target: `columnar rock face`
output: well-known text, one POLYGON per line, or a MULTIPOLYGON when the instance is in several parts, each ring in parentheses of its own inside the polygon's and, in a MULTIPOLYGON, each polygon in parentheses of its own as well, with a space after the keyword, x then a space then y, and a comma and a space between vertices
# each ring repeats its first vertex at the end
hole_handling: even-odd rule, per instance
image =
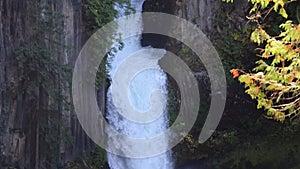
POLYGON ((229 11, 225 11, 223 7, 221 6, 225 4, 220 0, 173 0, 176 1, 177 9, 176 13, 175 14, 190 21, 190 22, 194 23, 199 26, 199 27, 206 35, 210 34, 214 32, 220 31, 218 27, 219 22, 229 22, 224 20, 223 21, 219 21, 217 20, 218 16, 223 15, 231 15, 232 19, 231 21, 236 23, 233 24, 241 24, 245 25, 246 20, 247 19, 240 16, 244 16, 247 11, 248 5, 247 0, 242 0, 242 2, 238 1, 234 6, 234 8, 229 11))
MULTIPOLYGON (((36 112, 25 109, 30 105, 36 104, 29 102, 28 95, 24 93, 16 86, 20 72, 17 71, 15 60, 15 52, 20 46, 22 41, 30 39, 31 34, 30 29, 33 21, 30 16, 32 12, 31 7, 40 3, 47 3, 52 11, 58 12, 68 17, 62 20, 61 24, 66 35, 62 40, 63 44, 71 47, 67 49, 62 49, 61 53, 57 58, 60 62, 73 66, 77 56, 86 38, 85 30, 83 25, 84 21, 83 10, 83 0, 64 0, 54 1, 42 0, 42 2, 34 0, 1 0, 0 3, 0 169, 4 168, 14 167, 24 169, 40 169, 53 167, 52 160, 48 158, 50 152, 51 146, 47 144, 49 138, 40 131, 39 116, 36 112)), ((58 116, 62 121, 59 127, 60 137, 58 150, 55 155, 55 161, 58 161, 56 168, 68 161, 78 156, 89 152, 95 146, 85 134, 77 120, 75 112, 65 110, 60 112, 58 116), (61 133, 70 133, 68 138, 61 133)), ((71 100, 68 87, 62 90, 67 99, 71 100)), ((48 103, 47 96, 40 96, 40 102, 48 103)))
POLYGON ((218 13, 220 8, 221 1, 211 0, 177 0, 177 4, 180 8, 178 11, 178 15, 181 17, 186 19, 196 24, 200 27, 203 32, 207 32, 212 31, 213 27, 213 20, 218 13))
MULTIPOLYGON (((61 63, 73 66, 80 50, 88 36, 86 32, 91 32, 85 25, 86 21, 83 12, 85 0, 18 0, 1 0, 0 3, 0 169, 4 168, 14 167, 24 169, 35 169, 50 168, 52 161, 49 157, 49 139, 41 130, 37 111, 28 110, 29 106, 37 104, 30 102, 29 95, 23 92, 18 84, 20 73, 16 67, 16 59, 15 51, 20 48, 22 42, 32 39, 32 27, 34 21, 32 17, 32 7, 37 5, 37 3, 47 3, 51 10, 62 14, 67 17, 61 21, 60 25, 65 33, 65 35, 61 40, 63 44, 69 47, 62 50, 57 58, 61 63)), ((150 6, 155 11, 164 11, 169 13, 173 13, 194 23, 200 27, 204 33, 208 34, 215 32, 220 31, 214 20, 215 16, 221 11, 221 0, 147 0, 146 3, 155 4, 150 6)), ((62 165, 69 160, 73 160, 74 158, 87 153, 95 146, 85 134, 80 125, 73 111, 62 110, 58 116, 62 122, 59 127, 59 134, 58 138, 59 146, 55 154, 55 161, 62 165), (64 133, 69 133, 67 138, 64 133)), ((69 87, 66 85, 62 91, 68 100, 72 100, 69 91, 69 87)), ((104 88, 101 89, 100 109, 104 110, 104 88)), ((50 102, 47 95, 43 96, 41 93, 40 100, 41 104, 47 104, 50 102)), ((237 21, 240 19, 245 22, 236 13, 236 18, 231 20, 237 21)), ((236 11, 243 12, 239 6, 236 11)))

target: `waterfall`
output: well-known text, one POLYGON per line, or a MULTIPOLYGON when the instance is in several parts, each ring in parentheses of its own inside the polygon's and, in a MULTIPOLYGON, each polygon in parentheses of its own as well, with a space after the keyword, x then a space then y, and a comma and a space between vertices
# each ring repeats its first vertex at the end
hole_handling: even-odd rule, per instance
MULTIPOLYGON (((130 83, 128 91, 128 97, 132 106, 141 113, 152 113, 149 110, 152 105, 150 101, 154 98, 150 98, 152 92, 159 90, 162 94, 162 98, 155 98, 157 102, 161 102, 160 107, 157 107, 153 110, 160 110, 161 115, 153 121, 148 123, 138 123, 124 118, 117 110, 113 102, 112 95, 112 86, 109 87, 107 94, 107 113, 106 117, 110 125, 114 127, 117 131, 126 135, 129 137, 138 138, 146 138, 154 136, 163 132, 168 128, 167 105, 166 106, 167 94, 167 90, 166 86, 167 80, 166 74, 161 70, 158 64, 158 59, 165 54, 165 50, 161 49, 160 52, 155 52, 151 53, 151 47, 143 48, 141 45, 141 35, 131 37, 123 40, 124 48, 116 53, 110 60, 109 74, 111 78, 111 84, 117 83, 112 77, 116 74, 119 67, 129 57, 133 57, 134 62, 127 66, 126 70, 131 68, 138 64, 149 63, 153 63, 153 68, 143 70, 133 77, 130 83), (131 55, 137 51, 138 55, 131 55)), ((171 158, 171 152, 167 152, 156 156, 144 158, 128 158, 119 156, 108 152, 107 155, 109 165, 111 169, 170 169, 174 168, 171 158)), ((127 23, 130 29, 136 29, 137 32, 141 33, 143 28, 142 20, 142 16, 131 23, 127 23)), ((112 139, 110 140, 110 145, 118 147, 126 154, 126 150, 130 152, 131 148, 119 143, 120 140, 112 139)), ((144 0, 131 0, 131 4, 135 9, 137 13, 141 12, 144 0)), ((150 147, 146 145, 142 147, 137 147, 145 151, 151 149, 160 147, 150 147)), ((160 140, 164 144, 168 144, 168 140, 160 140)), ((122 16, 123 11, 122 9, 117 9, 122 16)), ((109 138, 110 133, 107 134, 109 138)))

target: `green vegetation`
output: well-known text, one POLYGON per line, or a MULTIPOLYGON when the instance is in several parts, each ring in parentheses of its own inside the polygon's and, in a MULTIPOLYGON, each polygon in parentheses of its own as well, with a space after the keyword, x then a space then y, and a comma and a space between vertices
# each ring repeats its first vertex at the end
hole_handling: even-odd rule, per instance
POLYGON ((177 92, 179 91, 178 87, 174 85, 177 83, 172 78, 168 76, 168 82, 167 86, 168 94, 168 100, 167 102, 168 106, 169 126, 171 126, 175 121, 178 115, 179 114, 175 112, 178 112, 179 102, 180 98, 177 97, 180 97, 177 92))
MULTIPOLYGON (((123 9, 126 15, 127 15, 135 11, 131 8, 129 0, 89 0, 85 5, 85 10, 84 10, 86 18, 86 26, 89 30, 88 35, 91 35, 113 20, 114 18, 118 17, 118 11, 114 7, 118 6, 123 9)), ((105 32, 111 40, 110 44, 114 41, 116 42, 115 47, 111 48, 110 50, 101 63, 98 68, 93 68, 98 70, 96 77, 96 83, 95 85, 97 88, 101 85, 109 86, 106 82, 108 76, 108 72, 107 65, 109 68, 110 64, 108 60, 108 56, 113 56, 115 52, 122 49, 123 47, 122 41, 119 36, 115 33, 116 29, 115 25, 109 29, 104 30, 105 32)), ((96 40, 101 44, 107 44, 107 40, 103 41, 102 37, 97 37, 93 36, 93 38, 97 38, 96 40)), ((106 47, 112 47, 108 46, 106 47)))
MULTIPOLYGON (((71 110, 72 106, 69 96, 69 89, 71 81, 71 67, 60 58, 62 54, 72 49, 73 47, 65 45, 64 39, 66 34, 61 24, 67 17, 58 12, 54 12, 48 4, 38 3, 30 5, 32 9, 29 10, 33 13, 28 18, 32 20, 31 30, 28 30, 29 34, 27 38, 21 41, 21 45, 15 52, 14 62, 17 68, 18 79, 14 80, 13 92, 21 93, 23 99, 29 100, 24 105, 23 110, 32 114, 32 118, 29 123, 36 124, 40 136, 39 153, 46 159, 40 159, 48 162, 46 168, 58 168, 61 162, 59 152, 60 145, 63 141, 68 144, 73 144, 73 139, 71 133, 63 128, 62 112, 71 110)), ((84 25, 88 30, 87 34, 92 35, 95 31, 114 19, 117 15, 117 11, 113 8, 117 5, 127 9, 126 13, 134 11, 130 7, 128 0, 88 0, 85 6, 84 11, 86 17, 84 25)), ((96 147, 89 157, 83 158, 87 165, 93 168, 98 168, 106 163, 106 152, 100 148, 96 147)), ((106 68, 107 62, 106 58, 99 67, 96 85, 98 87, 106 81, 107 75, 106 68)), ((111 38, 117 40, 118 36, 114 33, 115 29, 110 29, 107 33, 111 35, 111 38)), ((121 49, 122 44, 120 42, 119 48, 110 50, 110 54, 116 50, 121 49)))
POLYGON ((45 155, 43 160, 49 160, 48 168, 56 168, 59 163, 59 158, 58 153, 61 140, 67 137, 67 135, 61 128, 62 124, 61 113, 62 112, 71 108, 69 100, 63 90, 69 85, 71 74, 71 70, 69 66, 63 63, 63 61, 59 59, 59 56, 63 51, 69 48, 62 43, 65 33, 61 25, 61 20, 66 17, 59 13, 52 12, 46 4, 40 4, 35 6, 31 6, 32 13, 29 17, 33 20, 33 23, 29 34, 27 38, 21 41, 20 47, 15 52, 14 62, 17 68, 18 78, 15 82, 14 91, 20 93, 23 99, 28 101, 23 104, 23 111, 30 113, 32 117, 29 122, 31 124, 36 124, 37 131, 40 136, 39 152, 45 155))
MULTIPOLYGON (((223 118, 218 129, 206 143, 200 145, 197 138, 201 130, 209 108, 210 99, 209 82, 202 74, 196 77, 202 86, 200 90, 201 103, 198 117, 193 129, 173 151, 179 164, 192 160, 207 158, 213 168, 249 169, 272 168, 288 168, 295 169, 300 168, 299 122, 295 120, 291 121, 285 120, 286 118, 295 119, 300 115, 300 30, 299 19, 300 7, 298 2, 293 0, 248 0, 253 4, 251 8, 248 25, 244 27, 235 26, 236 19, 227 11, 232 11, 236 2, 232 0, 223 0, 234 4, 224 4, 225 8, 217 17, 214 24, 220 28, 216 34, 211 36, 221 57, 222 61, 227 72, 228 86, 228 96, 227 103, 223 118), (257 113, 263 112, 252 106, 253 102, 249 103, 250 97, 256 100, 257 108, 262 108, 267 112, 268 118, 283 122, 285 124, 279 124, 266 119, 257 113), (230 72, 245 85, 248 96, 240 88, 240 84, 232 79, 230 72), (253 72, 246 72, 254 67, 253 72)), ((21 45, 14 53, 14 61, 18 78, 13 81, 12 92, 21 94, 17 99, 27 101, 22 104, 23 112, 33 114, 29 122, 32 128, 37 128, 39 136, 39 154, 47 163, 46 168, 59 168, 60 158, 60 145, 62 141, 68 144, 73 145, 72 133, 63 128, 62 112, 72 109, 68 91, 70 87, 71 71, 70 66, 64 63, 60 56, 72 48, 64 45, 65 34, 61 22, 67 17, 60 13, 56 13, 45 4, 32 5, 32 14, 29 18, 34 22, 27 38, 21 41, 21 45)), ((84 26, 87 31, 87 36, 91 35, 103 26, 117 17, 116 5, 124 8, 126 14, 133 12, 128 0, 87 0, 84 9, 84 26)), ((104 168, 107 162, 106 151, 96 146, 89 156, 79 158, 74 162, 69 163, 66 168, 71 169, 92 168, 90 169, 104 168)), ((197 56, 187 47, 181 44, 170 42, 171 51, 180 56, 193 71, 197 73, 205 72, 205 69, 197 56)), ((172 78, 168 77, 168 97, 170 125, 175 121, 180 103, 180 93, 172 78)), ((108 54, 98 68, 91 68, 98 70, 96 82, 97 87, 102 85, 107 86, 106 82, 108 77, 107 69, 109 65, 108 54)), ((119 36, 115 33, 116 27, 113 27, 106 32, 118 44, 107 53, 112 56, 116 51, 122 49, 123 45, 119 36)), ((105 43, 101 37, 97 37, 100 43, 105 43)), ((37 137, 31 135, 27 137, 37 137)))
MULTIPOLYGON (((256 112, 263 113, 263 110, 256 110, 251 108, 247 102, 248 97, 244 96, 232 97, 231 93, 233 89, 230 88, 235 83, 229 83, 229 92, 226 109, 219 128, 210 139, 207 143, 198 146, 196 155, 206 155, 212 168, 248 169, 281 168, 295 169, 300 167, 299 127, 299 123, 296 119, 298 116, 296 111, 299 106, 297 99, 299 91, 297 91, 299 83, 295 75, 299 72, 298 68, 299 58, 299 25, 299 4, 295 1, 285 1, 283 6, 280 0, 267 1, 250 1, 254 5, 249 9, 250 13, 247 31, 242 30, 238 31, 231 29, 228 30, 229 34, 224 38, 231 39, 217 44, 222 59, 225 57, 225 70, 227 65, 231 66, 231 72, 235 78, 239 77, 240 82, 245 83, 246 91, 251 97, 256 100, 259 108, 264 108, 268 113, 268 118, 260 115, 256 112), (256 43, 257 53, 253 53, 244 45, 253 46, 252 42, 256 43), (284 121, 284 126, 266 119, 270 118, 279 121, 284 121), (233 59, 240 62, 232 62, 233 66, 226 63, 228 59, 233 59), (235 45, 237 41, 240 41, 240 49, 236 50, 235 45), (287 109, 273 113, 271 109, 279 109, 287 109), (255 66, 255 69, 250 73, 245 71, 255 66), (271 84, 276 85, 281 85, 282 88, 278 87, 270 88, 271 84), (283 120, 289 116, 293 121, 283 120), (250 53, 244 55, 245 51, 250 51, 250 53), (288 21, 286 18, 285 12, 288 16, 288 21), (238 104, 242 104, 240 110, 238 104), (233 68, 238 66, 240 69, 233 68), (232 51, 241 51, 241 53, 232 51), (260 60, 255 63, 258 58, 260 60)), ((225 21, 230 20, 230 15, 223 15, 225 21)), ((234 4, 226 4, 226 6, 234 6, 234 4)), ((235 88, 234 93, 239 93, 235 88)), ((234 1, 235 4, 240 2, 234 1)))
MULTIPOLYGON (((114 18, 118 17, 118 12, 114 7, 118 6, 124 9, 126 15, 134 12, 130 5, 130 0, 88 0, 85 5, 84 15, 86 16, 85 21, 85 26, 87 27, 89 36, 93 35, 96 31, 100 29, 105 25, 114 20, 114 18)), ((104 58, 99 66, 91 69, 97 69, 96 80, 95 85, 97 90, 101 86, 108 87, 107 78, 108 80, 108 71, 107 67, 110 67, 110 63, 108 57, 113 57, 116 51, 121 50, 123 47, 122 41, 119 36, 116 32, 116 28, 114 24, 110 29, 104 30, 107 35, 111 40, 111 42, 107 42, 107 39, 103 40, 102 37, 97 37, 93 36, 99 44, 109 45, 105 47, 111 47, 114 40, 116 42, 115 47, 111 48, 104 58)), ((66 168, 74 169, 86 167, 92 169, 96 169, 103 168, 107 162, 106 151, 100 147, 98 145, 88 157, 83 157, 79 159, 73 164, 66 168)), ((89 58, 93 60, 98 58, 89 58)), ((99 49, 95 49, 96 52, 99 49)))
MULTIPOLYGON (((53 99, 53 102, 50 107, 54 109, 58 109, 61 102, 68 103, 62 95, 62 88, 65 84, 66 80, 70 80, 70 75, 71 69, 68 65, 61 63, 58 56, 61 54, 62 50, 68 50, 68 47, 62 44, 61 41, 64 36, 64 32, 60 25, 60 21, 65 17, 61 14, 52 12, 48 9, 47 5, 40 5, 38 8, 36 13, 32 16, 35 21, 30 32, 32 32, 30 38, 23 41, 20 46, 15 52, 15 62, 18 68, 19 78, 17 82, 19 92, 26 94, 37 103, 43 92, 51 99, 53 99), (53 79, 57 80, 54 83, 53 79), (41 17, 41 12, 43 16, 41 17)), ((48 104, 42 105, 41 109, 49 109, 43 106, 49 106, 48 104)))
POLYGON ((260 46, 256 49, 260 52, 257 54, 261 59, 256 62, 256 66, 251 74, 239 69, 232 69, 231 72, 234 76, 234 78, 239 77, 239 81, 245 84, 246 92, 254 99, 258 102, 257 108, 264 108, 267 112, 268 117, 272 118, 275 120, 283 122, 287 117, 292 119, 300 115, 300 85, 299 81, 300 75, 300 50, 299 46, 300 40, 299 9, 299 5, 296 1, 292 0, 285 1, 281 0, 251 0, 253 6, 250 12, 251 16, 248 18, 256 25, 256 29, 251 33, 251 40, 260 46), (265 21, 272 11, 276 12, 284 18, 290 19, 278 24, 281 32, 267 31, 268 23, 265 21), (288 18, 287 9, 294 8, 290 6, 296 6, 296 10, 291 12, 292 17, 288 18), (266 32, 271 32, 271 34, 266 32))
POLYGON ((104 167, 104 165, 107 161, 107 159, 106 150, 103 149, 99 147, 96 147, 94 151, 92 152, 90 157, 85 158, 86 164, 90 166, 88 167, 91 169, 98 169, 104 167))
MULTIPOLYGON (((268 105, 263 102, 259 103, 263 97, 257 90, 266 95, 265 99, 272 100, 272 107, 284 105, 281 109, 285 107, 289 98, 295 99, 290 101, 293 105, 294 112, 300 105, 293 101, 297 100, 300 90, 296 91, 299 85, 298 79, 294 76, 299 72, 299 24, 299 4, 295 1, 286 1, 282 7, 280 0, 272 2, 270 0, 266 7, 262 8, 261 1, 250 1, 255 5, 257 3, 255 10, 250 11, 251 16, 247 17, 249 22, 241 22, 235 12, 240 10, 240 1, 235 1, 229 4, 225 3, 221 6, 220 14, 215 17, 215 25, 217 29, 210 37, 214 43, 222 60, 226 72, 230 71, 242 82, 246 81, 247 90, 255 90, 250 95, 257 101, 251 101, 249 95, 245 94, 243 89, 240 84, 233 80, 229 73, 227 74, 228 84, 228 91, 226 107, 222 120, 217 130, 209 140, 203 144, 198 144, 198 134, 204 124, 198 121, 203 117, 199 117, 193 129, 187 137, 178 145, 174 149, 178 164, 186 163, 192 160, 207 159, 206 163, 212 168, 221 169, 260 169, 269 168, 276 169, 282 168, 295 169, 300 167, 299 124, 298 120, 289 121, 285 119, 284 124, 279 124, 269 120, 269 118, 281 121, 280 114, 269 114, 268 118, 260 115, 265 110, 256 110, 256 103, 260 109, 268 105), (268 84, 260 82, 267 78, 272 84, 280 84, 287 87, 298 86, 293 91, 282 88, 267 91, 268 84), (284 64, 278 60, 279 54, 284 60, 284 64), (254 67, 258 67, 250 73, 246 72, 254 67), (293 80, 289 83, 290 75, 294 75, 293 80), (277 13, 275 10, 276 3, 278 6, 277 13), (256 80, 247 81, 250 77, 256 80), (264 57, 267 51, 269 57, 264 57), (267 69, 266 64, 273 69, 267 69), (276 62, 276 56, 278 63, 272 64, 272 62, 276 62), (284 11, 288 16, 288 22, 284 11), (287 71, 281 71, 282 67, 287 71), (263 60, 255 63, 258 59, 263 60), (284 93, 279 97, 280 92, 284 93), (282 48, 278 48, 280 43, 282 48)), ((187 49, 182 48, 179 55, 191 60, 192 55, 187 49)), ((284 116, 296 119, 296 112, 291 115, 288 110, 284 112, 284 116)), ((194 64, 195 67, 201 67, 201 64, 185 60, 189 66, 194 64)), ((201 116, 201 111, 206 112, 203 106, 199 114, 201 116)), ((247 8, 249 12, 253 7, 247 8)), ((240 11, 240 16, 245 11, 240 11)), ((206 103, 206 107, 210 102, 206 103)))
POLYGON ((277 169, 282 168, 295 169, 299 167, 300 162, 299 153, 300 155, 299 139, 300 139, 298 134, 299 130, 299 125, 289 126, 279 126, 275 123, 264 118, 261 118, 257 120, 252 120, 252 125, 251 123, 243 125, 243 127, 236 130, 231 129, 226 131, 216 133, 209 143, 211 148, 209 148, 215 152, 211 155, 215 158, 210 163, 217 169, 229 168, 232 169, 259 169, 268 168, 277 169))
POLYGON ((222 61, 223 66, 225 70, 227 83, 230 87, 234 82, 229 71, 235 67, 248 68, 253 59, 249 57, 254 54, 255 47, 252 42, 249 41, 249 37, 253 29, 253 26, 244 26, 243 19, 233 13, 236 7, 238 2, 232 4, 222 4, 220 12, 216 17, 214 23, 217 28, 217 33, 211 36, 214 42, 215 40, 215 45, 220 57, 222 61))

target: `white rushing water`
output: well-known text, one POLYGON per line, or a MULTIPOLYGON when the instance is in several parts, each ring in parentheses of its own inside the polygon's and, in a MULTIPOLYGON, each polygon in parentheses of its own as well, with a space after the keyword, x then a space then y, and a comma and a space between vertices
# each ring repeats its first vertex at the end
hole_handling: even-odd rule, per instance
MULTIPOLYGON (((156 136, 166 130, 168 126, 167 107, 165 100, 167 100, 167 91, 166 87, 167 79, 166 75, 160 68, 158 64, 158 60, 160 56, 150 56, 153 54, 140 52, 141 56, 132 56, 136 57, 135 61, 126 68, 129 69, 137 64, 149 63, 150 61, 156 65, 151 69, 147 69, 140 72, 134 77, 133 76, 128 89, 128 97, 132 106, 141 113, 151 113, 150 108, 152 106, 150 100, 151 93, 155 90, 159 90, 164 96, 163 100, 155 100, 159 102, 164 103, 162 107, 157 108, 154 110, 161 110, 162 115, 160 117, 149 123, 141 124, 143 123, 136 123, 125 118, 117 112, 112 100, 111 87, 109 89, 107 95, 107 114, 106 116, 110 125, 114 127, 117 131, 126 135, 129 137, 138 138, 144 138, 156 136)), ((170 152, 166 152, 166 153, 151 157, 145 158, 127 158, 118 156, 111 153, 107 153, 109 165, 111 169, 174 169, 170 152)), ((132 54, 143 49, 149 49, 152 47, 144 48, 141 47, 141 35, 123 40, 124 46, 122 50, 117 52, 115 56, 111 60, 109 73, 112 80, 111 83, 116 83, 112 77, 114 76, 117 71, 119 66, 132 54)), ((141 16, 132 23, 128 23, 131 29, 136 29, 137 32, 141 33, 143 28, 141 16)), ((126 154, 126 151, 130 150, 130 147, 126 147, 126 145, 121 145, 119 140, 111 139, 109 144, 118 147, 126 154)), ((144 0, 131 0, 131 4, 135 9, 137 13, 141 12, 144 0)), ((148 151, 159 147, 150 147, 146 145, 138 148, 144 151, 148 151)), ((160 140, 164 144, 168 144, 168 140, 160 140)), ((161 49, 162 53, 155 55, 163 55, 165 51, 161 49)), ((118 13, 122 13, 121 8, 118 13)), ((109 138, 109 133, 107 133, 109 138)), ((126 76, 125 72, 124 76, 126 76)))

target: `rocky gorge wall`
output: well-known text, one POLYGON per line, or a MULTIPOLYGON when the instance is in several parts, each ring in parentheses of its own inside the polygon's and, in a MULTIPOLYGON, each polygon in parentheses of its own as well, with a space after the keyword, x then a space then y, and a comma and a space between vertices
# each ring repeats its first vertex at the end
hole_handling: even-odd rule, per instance
POLYGON ((199 27, 204 33, 208 35, 218 31, 219 33, 222 29, 221 24, 230 24, 227 22, 232 22, 231 24, 237 25, 244 25, 248 20, 244 17, 249 7, 247 1, 247 0, 240 1, 234 3, 234 7, 228 10, 224 8, 226 4, 220 0, 176 0, 176 5, 177 5, 175 13, 178 16, 186 19, 195 24, 199 26, 199 27), (220 15, 225 15, 232 17, 220 21, 220 15))
MULTIPOLYGON (((15 51, 19 49, 23 42, 30 41, 32 34, 33 20, 31 16, 33 11, 31 11, 32 7, 43 3, 48 5, 50 11, 59 13, 65 16, 59 24, 65 33, 61 40, 62 44, 71 47, 62 49, 56 59, 63 64, 67 64, 72 67, 81 48, 87 38, 85 31, 83 8, 84 0, 55 0, 51 1, 45 0, 38 1, 34 0, 1 0, 0 3, 0 168, 5 169, 10 167, 14 168, 27 169, 58 168, 62 167, 65 162, 72 160, 80 155, 88 154, 95 145, 86 135, 82 129, 76 117, 75 113, 71 110, 61 109, 57 116, 61 123, 56 125, 58 129, 56 136, 56 140, 49 140, 52 123, 50 116, 42 111, 36 111, 39 104, 50 104, 49 97, 41 92, 39 99, 42 103, 34 103, 30 101, 29 95, 21 91, 18 85, 18 80, 20 73, 16 67, 15 57, 16 58, 15 51), (42 131, 39 116, 43 116, 49 126, 49 131, 42 131), (53 148, 49 142, 53 141, 58 142, 58 147, 54 148, 54 155, 49 155, 53 148), (32 109, 27 108, 31 105, 32 109), (37 114, 42 113, 43 115, 37 114)), ((66 99, 70 101, 71 97, 69 91, 71 87, 66 84, 61 90, 66 99)), ((104 110, 104 94, 99 106, 104 110)), ((105 88, 100 88, 103 92, 105 88)))
MULTIPOLYGON (((70 47, 62 49, 56 59, 61 63, 73 66, 81 48, 88 37, 89 28, 86 27, 86 19, 84 13, 84 6, 85 0, 0 0, 0 167, 5 169, 10 167, 23 169, 62 168, 66 162, 80 156, 88 154, 95 145, 86 135, 79 124, 75 114, 72 110, 62 110, 58 113, 58 117, 62 123, 58 125, 57 140, 59 147, 55 148, 54 155, 54 159, 49 156, 51 145, 49 142, 49 132, 43 132, 40 125, 39 112, 36 105, 47 105, 51 101, 45 93, 40 95, 40 103, 34 103, 30 100, 29 95, 25 93, 19 88, 18 79, 21 73, 16 66, 16 56, 15 51, 19 49, 23 44, 29 41, 35 37, 31 32, 34 20, 31 17, 32 13, 31 8, 39 3, 44 3, 48 5, 51 11, 63 14, 67 18, 63 18, 60 24, 65 34, 61 39, 62 44, 70 47), (48 164, 58 162, 57 165, 48 164), (35 108, 29 110, 30 106, 35 108)), ((221 35, 224 28, 219 24, 217 19, 219 14, 223 11, 221 0, 146 0, 144 11, 167 12, 186 19, 198 25, 205 34, 214 42, 217 37, 221 35)), ((243 25, 247 21, 241 17, 246 7, 242 6, 238 6, 229 13, 233 14, 231 20, 226 20, 225 25, 229 28, 236 26, 243 25)), ((100 108, 104 111, 105 91, 104 87, 100 87, 100 108)), ((69 92, 70 87, 66 85, 61 89, 64 96, 70 101, 71 99, 69 92)), ((52 122, 48 114, 43 114, 46 124, 51 124, 52 122)), ((158 42, 155 37, 150 36, 150 40, 158 42)), ((196 75, 202 76, 202 73, 195 71, 196 75)), ((159 42, 158 46, 165 45, 159 42)), ((146 40, 145 45, 149 45, 146 40)), ((246 3, 239 3, 242 5, 246 3)))
MULTIPOLYGON (((187 20, 193 23, 202 30, 203 33, 207 36, 218 51, 221 61, 234 58, 229 54, 219 50, 220 45, 222 47, 224 40, 226 45, 229 43, 234 44, 228 41, 233 39, 233 32, 242 33, 246 27, 247 20, 245 17, 249 11, 249 6, 247 0, 237 1, 233 4, 227 4, 222 2, 222 0, 170 0, 166 1, 154 0, 146 0, 143 11, 170 13, 187 20)), ((203 64, 199 58, 188 47, 174 39, 166 38, 162 36, 152 35, 143 35, 142 43, 144 46, 151 45, 155 47, 165 48, 179 57, 190 67, 198 81, 201 98, 201 107, 194 127, 186 139, 173 148, 174 158, 176 166, 187 165, 186 167, 194 167, 201 168, 204 166, 198 164, 198 160, 206 157, 210 150, 205 147, 198 144, 198 138, 206 118, 210 102, 210 82, 203 64), (190 162, 192 160, 197 161, 197 165, 193 166, 190 162)), ((171 117, 171 121, 179 110, 180 103, 180 92, 174 80, 168 76, 168 80, 169 84, 168 88, 169 92, 169 116, 171 117)), ((243 94, 236 92, 228 92, 227 96, 233 98, 239 98, 235 96, 243 94)), ((233 66, 229 64, 223 63, 226 74, 229 72, 228 68, 233 66)), ((229 88, 234 88, 237 92, 238 87, 229 84, 229 88)), ((239 52, 235 57, 241 58, 241 56, 239 52)), ((227 102, 235 102, 235 100, 231 101, 229 98, 227 102)), ((236 43, 241 43, 237 41, 233 41, 236 43)), ((225 46, 227 50, 229 46, 225 46)), ((172 27, 169 28, 172 32, 172 27)))
POLYGON ((214 25, 214 20, 220 9, 220 6, 222 2, 218 0, 217 1, 209 0, 177 0, 176 3, 178 7, 177 12, 176 12, 178 16, 186 19, 193 23, 198 25, 203 32, 208 33, 212 31, 213 31, 214 25))

